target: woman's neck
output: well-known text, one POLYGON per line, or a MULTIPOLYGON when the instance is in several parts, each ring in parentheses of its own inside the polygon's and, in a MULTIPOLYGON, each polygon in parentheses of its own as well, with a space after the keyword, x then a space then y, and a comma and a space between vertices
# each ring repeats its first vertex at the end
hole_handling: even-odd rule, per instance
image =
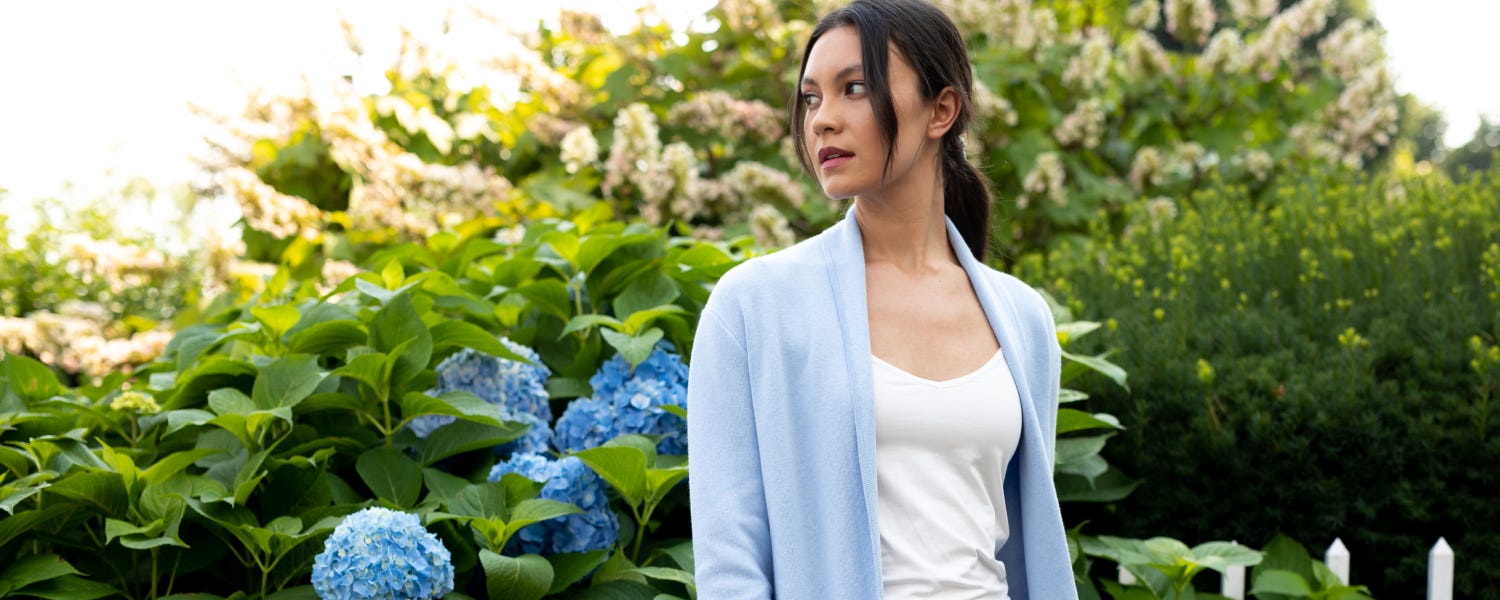
POLYGON ((945 219, 943 190, 939 179, 932 176, 930 189, 910 189, 914 186, 901 186, 893 182, 881 196, 870 195, 857 198, 854 214, 860 229, 866 265, 887 264, 901 271, 916 274, 938 270, 944 266, 958 263, 949 243, 945 219))

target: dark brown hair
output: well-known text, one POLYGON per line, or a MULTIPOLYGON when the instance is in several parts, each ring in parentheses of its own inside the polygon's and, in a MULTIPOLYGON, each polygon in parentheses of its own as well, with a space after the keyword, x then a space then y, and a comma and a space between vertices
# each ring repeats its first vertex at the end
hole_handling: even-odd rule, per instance
MULTIPOLYGON (((878 125, 889 148, 882 173, 883 179, 893 164, 898 126, 890 88, 888 51, 891 46, 913 67, 919 79, 919 90, 924 101, 933 101, 944 88, 952 86, 962 99, 959 113, 940 146, 946 215, 953 221, 974 256, 983 261, 987 245, 992 196, 987 178, 965 158, 962 137, 972 116, 973 73, 964 42, 954 22, 938 8, 923 0, 857 0, 824 16, 814 28, 806 44, 797 80, 801 81, 812 46, 829 30, 850 25, 859 32, 865 85, 878 125)), ((803 169, 814 174, 813 159, 808 155, 803 127, 806 109, 798 94, 793 99, 791 131, 803 169)))

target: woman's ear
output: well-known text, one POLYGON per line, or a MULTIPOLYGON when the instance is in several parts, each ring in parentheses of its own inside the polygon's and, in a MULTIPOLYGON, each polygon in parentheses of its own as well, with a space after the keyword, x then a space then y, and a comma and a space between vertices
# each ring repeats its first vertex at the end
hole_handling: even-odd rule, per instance
POLYGON ((961 96, 954 87, 948 86, 941 90, 932 103, 932 114, 927 125, 927 138, 935 140, 942 139, 952 127, 961 111, 963 100, 961 96))

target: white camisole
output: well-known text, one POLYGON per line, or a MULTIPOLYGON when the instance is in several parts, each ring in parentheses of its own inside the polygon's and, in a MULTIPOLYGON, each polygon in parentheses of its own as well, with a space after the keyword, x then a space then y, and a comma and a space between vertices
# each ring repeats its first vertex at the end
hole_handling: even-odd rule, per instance
POLYGON ((972 373, 939 383, 912 375, 872 355, 876 430, 878 506, 884 593, 886 599, 1009 600, 1005 566, 993 557, 1010 536, 1003 492, 1005 469, 1017 449, 1022 425, 1018 391, 1002 353, 997 352, 988 363, 972 373))

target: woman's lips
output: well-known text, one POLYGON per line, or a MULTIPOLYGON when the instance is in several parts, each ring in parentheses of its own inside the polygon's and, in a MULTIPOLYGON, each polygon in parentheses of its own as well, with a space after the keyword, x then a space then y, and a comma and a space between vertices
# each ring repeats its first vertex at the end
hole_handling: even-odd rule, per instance
POLYGON ((854 155, 842 155, 826 160, 821 164, 821 168, 826 171, 836 167, 852 159, 854 155))

